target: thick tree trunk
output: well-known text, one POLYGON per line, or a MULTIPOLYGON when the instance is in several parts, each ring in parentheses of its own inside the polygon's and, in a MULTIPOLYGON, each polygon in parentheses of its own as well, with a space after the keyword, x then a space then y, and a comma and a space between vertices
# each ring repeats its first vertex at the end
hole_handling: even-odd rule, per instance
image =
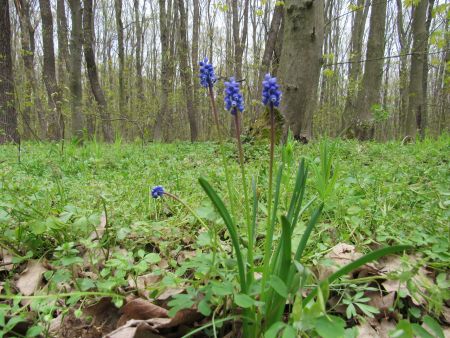
MULTIPOLYGON (((30 4, 28 0, 15 0, 15 7, 20 19, 21 35, 21 46, 22 50, 21 54, 25 68, 27 82, 25 87, 27 91, 27 101, 31 103, 32 102, 37 114, 40 130, 40 135, 44 140, 47 136, 47 124, 45 119, 45 115, 39 94, 34 65, 34 54, 35 50, 34 29, 30 20, 30 4)), ((27 104, 24 109, 23 116, 24 124, 23 138, 29 139, 33 132, 31 124, 31 115, 32 109, 31 105, 27 104)))
POLYGON ((357 0, 356 4, 358 8, 355 13, 353 23, 351 35, 351 43, 349 71, 348 87, 342 123, 342 129, 345 130, 354 118, 356 113, 356 104, 355 100, 358 87, 358 80, 360 79, 361 69, 361 58, 362 54, 364 30, 367 18, 369 6, 366 4, 366 0, 357 0))
POLYGON ((366 55, 365 71, 362 80, 361 87, 358 91, 356 103, 358 114, 355 121, 353 121, 353 130, 354 136, 360 140, 368 140, 373 138, 374 134, 374 126, 372 108, 375 104, 380 104, 380 92, 383 75, 383 71, 385 43, 384 39, 385 35, 386 7, 386 0, 373 0, 372 5, 369 29, 368 43, 366 55))
POLYGON ((59 82, 62 86, 66 81, 66 73, 71 75, 70 61, 70 57, 68 39, 68 26, 65 7, 65 0, 57 0, 57 27, 58 49, 58 76, 59 82))
POLYGON ((136 70, 137 86, 137 92, 138 90, 137 96, 139 100, 139 112, 142 108, 142 105, 145 99, 143 83, 143 78, 142 71, 143 67, 142 62, 142 36, 143 34, 142 29, 142 25, 139 7, 139 0, 134 0, 134 10, 136 33, 136 59, 135 66, 136 70))
POLYGON ((406 118, 406 136, 414 139, 416 136, 417 129, 422 127, 422 120, 424 107, 423 86, 423 75, 424 65, 426 58, 426 46, 428 39, 426 31, 426 17, 428 1, 426 0, 420 0, 414 10, 412 22, 412 30, 413 40, 410 75, 409 88, 409 101, 408 112, 406 118))
POLYGON ((322 50, 324 25, 323 0, 318 0, 285 0, 284 35, 280 64, 280 80, 284 93, 281 106, 281 111, 287 120, 285 127, 290 129, 297 140, 308 142, 312 137, 312 118, 316 107, 318 86, 322 61, 322 50))
POLYGON ((71 12, 72 22, 72 27, 70 47, 71 59, 71 65, 70 67, 72 71, 70 80, 71 102, 72 124, 72 136, 80 140, 83 138, 83 129, 84 125, 82 109, 82 85, 81 81, 82 49, 82 9, 80 0, 69 0, 69 4, 71 12))
POLYGON ((159 112, 157 114, 153 132, 153 140, 160 143, 163 139, 163 131, 164 119, 169 113, 169 105, 168 98, 171 85, 169 78, 170 47, 169 26, 168 27, 169 19, 169 13, 171 12, 166 10, 166 0, 159 0, 160 39, 161 43, 161 85, 160 108, 159 112))
POLYGON ((90 83, 92 93, 97 103, 99 110, 101 119, 104 142, 114 142, 114 137, 110 115, 108 111, 107 104, 104 93, 100 84, 95 58, 94 47, 94 44, 93 0, 83 0, 84 8, 83 16, 84 38, 84 52, 88 76, 90 83))
MULTIPOLYGON (((119 114, 122 118, 127 119, 126 104, 124 75, 125 69, 125 61, 124 38, 124 29, 122 19, 122 0, 114 0, 115 14, 118 45, 119 69, 119 114)), ((126 120, 121 123, 122 129, 122 137, 126 138, 128 137, 127 132, 128 128, 126 120)))
POLYGON ((430 33, 430 29, 431 23, 433 16, 433 9, 435 0, 428 0, 427 20, 425 26, 427 40, 425 44, 425 51, 423 69, 423 81, 422 79, 423 87, 423 100, 424 104, 423 108, 423 112, 421 120, 422 124, 417 126, 420 132, 420 135, 422 139, 425 137, 425 131, 428 126, 428 78, 429 68, 428 57, 429 47, 428 38, 430 33))
POLYGON ((279 5, 275 7, 270 26, 266 39, 264 51, 261 62, 261 66, 259 72, 258 91, 258 95, 262 90, 262 82, 264 77, 266 73, 270 72, 271 64, 276 45, 277 40, 279 33, 284 13, 284 9, 282 5, 279 5))
MULTIPOLYGON (((198 73, 199 75, 199 44, 200 22, 200 9, 199 0, 193 0, 193 11, 192 34, 192 54, 191 52, 193 75, 193 105, 194 109, 197 113, 197 118, 199 117, 198 113, 199 111, 198 96, 199 98, 198 92, 200 87, 198 73)), ((197 127, 201 126, 197 121, 197 127)))
POLYGON ((0 144, 12 142, 19 143, 20 141, 20 137, 17 124, 17 113, 15 108, 14 91, 14 84, 13 69, 11 51, 11 33, 9 7, 9 0, 0 0, 0 144))
POLYGON ((61 107, 62 101, 61 92, 57 82, 55 64, 54 42, 53 35, 53 20, 51 8, 49 0, 39 0, 40 10, 42 23, 43 55, 43 77, 48 97, 48 101, 51 111, 48 120, 48 131, 49 137, 53 140, 60 140, 64 138, 64 128, 65 130, 64 120, 61 107))
POLYGON ((180 70, 183 83, 185 98, 186 102, 186 106, 190 129, 190 133, 191 143, 197 140, 198 136, 197 117, 196 119, 197 113, 194 107, 193 95, 192 92, 192 73, 191 73, 188 61, 189 55, 189 51, 187 37, 187 16, 184 5, 184 0, 178 0, 178 6, 180 17, 180 44, 178 51, 180 62, 180 70))
POLYGON ((244 0, 243 7, 243 23, 242 34, 240 33, 239 14, 238 4, 239 0, 232 0, 233 27, 234 52, 235 66, 235 75, 238 80, 242 80, 243 55, 247 40, 248 28, 248 20, 249 4, 249 0, 244 0))

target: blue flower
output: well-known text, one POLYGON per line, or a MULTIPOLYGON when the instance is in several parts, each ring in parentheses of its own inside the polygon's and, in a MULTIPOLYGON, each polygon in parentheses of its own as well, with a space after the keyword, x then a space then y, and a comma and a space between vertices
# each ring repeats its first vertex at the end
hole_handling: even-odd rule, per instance
POLYGON ((224 99, 226 110, 230 111, 232 115, 236 115, 238 109, 241 113, 244 109, 244 103, 242 94, 240 92, 240 87, 239 83, 235 81, 234 77, 231 77, 228 82, 225 82, 225 97, 224 99))
POLYGON ((263 104, 266 105, 270 104, 276 107, 278 107, 280 103, 282 93, 279 89, 279 85, 278 85, 276 77, 271 77, 271 75, 270 74, 266 74, 263 82, 262 101, 263 104))
POLYGON ((163 187, 161 186, 156 186, 152 189, 151 193, 152 197, 156 199, 161 197, 163 196, 165 192, 163 187))
POLYGON ((200 70, 200 74, 199 74, 201 86, 205 87, 206 88, 213 86, 217 79, 216 78, 213 65, 209 63, 208 57, 207 59, 205 56, 204 60, 199 62, 200 70))

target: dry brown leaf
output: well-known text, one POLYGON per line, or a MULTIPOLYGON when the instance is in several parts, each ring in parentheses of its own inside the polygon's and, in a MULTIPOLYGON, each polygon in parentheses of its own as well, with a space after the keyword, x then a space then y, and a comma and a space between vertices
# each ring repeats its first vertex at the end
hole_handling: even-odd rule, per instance
POLYGON ((372 327, 368 322, 365 322, 358 326, 357 325, 358 333, 358 337, 361 338, 377 338, 379 337, 378 332, 374 329, 372 327))
POLYGON ((446 306, 443 307, 442 315, 444 319, 447 324, 450 324, 450 308, 446 306))
POLYGON ((90 235, 90 239, 95 240, 101 239, 105 231, 107 223, 107 219, 105 213, 102 213, 100 220, 100 223, 96 230, 91 233, 90 235))
POLYGON ((195 251, 191 251, 183 250, 179 252, 177 258, 177 263, 181 265, 181 263, 182 263, 187 260, 196 256, 196 252, 195 251))
MULTIPOLYGON (((354 246, 344 243, 339 243, 333 247, 329 253, 324 258, 333 262, 333 266, 326 265, 320 265, 318 269, 319 275, 319 279, 322 280, 326 278, 336 271, 341 267, 350 263, 362 257, 361 253, 357 252, 354 246)), ((376 272, 378 271, 373 264, 369 263, 358 269, 358 271, 365 270, 369 272, 376 272)))
POLYGON ((29 261, 26 268, 22 274, 19 278, 16 283, 17 288, 18 288, 22 295, 29 296, 39 289, 42 284, 43 280, 43 275, 47 270, 40 261, 29 261))
POLYGON ((147 323, 151 324, 154 329, 163 329, 170 328, 182 325, 188 325, 193 323, 203 317, 197 310, 191 309, 184 309, 177 312, 173 318, 156 318, 148 320, 147 319, 147 323))
POLYGON ((367 291, 366 296, 370 298, 368 305, 370 305, 380 310, 380 312, 385 314, 385 315, 389 312, 389 308, 393 307, 393 306, 395 299, 395 292, 391 292, 385 295, 384 295, 380 292, 368 292, 367 291))
POLYGON ((9 252, 2 248, 0 248, 0 271, 11 271, 14 265, 13 265, 12 261, 13 257, 9 252))
POLYGON ((161 301, 165 301, 172 297, 172 296, 183 293, 186 290, 183 288, 167 288, 162 294, 157 297, 157 300, 161 301))
POLYGON ((450 328, 448 327, 446 327, 443 329, 444 333, 444 337, 446 338, 450 338, 450 328))
POLYGON ((122 313, 128 315, 132 319, 141 319, 162 318, 168 318, 168 312, 167 310, 148 301, 141 299, 137 298, 129 302, 121 309, 122 313))
POLYGON ((380 338, 388 338, 390 337, 389 333, 394 330, 395 330, 396 325, 395 322, 383 319, 378 325, 374 327, 378 333, 380 338))
POLYGON ((164 337, 155 333, 153 328, 146 321, 142 320, 130 320, 125 324, 112 332, 104 336, 104 338, 162 338, 164 337))
POLYGON ((162 276, 149 273, 149 274, 138 276, 136 280, 130 277, 129 277, 128 281, 130 287, 138 289, 140 292, 148 288, 146 287, 153 285, 157 283, 161 280, 162 276))

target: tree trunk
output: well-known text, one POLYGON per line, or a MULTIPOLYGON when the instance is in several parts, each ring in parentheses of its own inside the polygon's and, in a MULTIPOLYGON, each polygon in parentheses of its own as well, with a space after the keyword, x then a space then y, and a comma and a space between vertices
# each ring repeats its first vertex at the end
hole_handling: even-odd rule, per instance
POLYGON ((356 113, 356 102, 355 102, 358 85, 358 81, 361 73, 361 59, 363 43, 364 30, 367 18, 369 7, 365 0, 357 0, 357 5, 358 9, 355 11, 351 35, 351 44, 350 57, 349 72, 348 87, 342 123, 342 129, 345 130, 354 118, 356 113))
POLYGON ((285 127, 290 129, 297 140, 308 142, 312 137, 312 118, 316 107, 318 86, 322 61, 322 51, 324 24, 323 6, 323 0, 285 0, 284 33, 280 64, 280 82, 284 92, 281 107, 281 111, 286 119, 285 127))
POLYGON ((72 71, 70 81, 71 101, 72 125, 72 136, 81 141, 83 137, 83 127, 84 125, 82 109, 82 85, 81 81, 82 49, 82 9, 80 0, 69 0, 69 4, 71 12, 72 22, 72 27, 70 47, 71 61, 71 65, 70 67, 72 71))
POLYGON ((170 47, 169 28, 168 24, 169 20, 169 11, 166 11, 166 0, 159 0, 160 39, 161 43, 161 85, 160 108, 156 118, 153 133, 153 140, 160 143, 163 139, 163 133, 164 117, 168 115, 169 111, 169 105, 168 98, 171 85, 169 78, 169 72, 170 64, 169 66, 170 47))
MULTIPOLYGON (((26 86, 27 93, 26 94, 28 103, 33 102, 38 118, 40 130, 40 136, 45 139, 47 136, 47 125, 44 112, 40 98, 38 88, 34 66, 34 54, 35 50, 34 29, 30 20, 30 3, 26 0, 15 0, 15 7, 20 19, 21 35, 21 44, 22 50, 21 54, 25 68, 26 77, 27 81, 26 86)), ((24 127, 23 138, 29 139, 32 133, 34 133, 31 126, 31 105, 27 104, 24 109, 23 115, 24 127)))
POLYGON ((232 0, 233 27, 234 52, 235 64, 235 75, 238 80, 242 80, 243 55, 247 40, 248 28, 248 20, 249 4, 249 0, 245 0, 244 5, 243 19, 243 23, 242 34, 240 33, 239 14, 238 4, 238 0, 232 0))
POLYGON ((266 73, 270 72, 271 63, 275 49, 278 35, 280 30, 282 19, 283 19, 284 9, 282 5, 277 5, 275 7, 271 22, 269 31, 267 35, 265 45, 264 52, 262 57, 260 70, 259 72, 258 91, 258 95, 262 90, 262 82, 264 77, 266 73))
POLYGON ((426 58, 426 46, 428 39, 426 31, 426 17, 428 0, 420 0, 414 9, 412 21, 412 30, 413 40, 410 75, 409 88, 408 94, 409 100, 409 104, 406 119, 406 136, 415 139, 417 130, 422 127, 422 121, 424 105, 423 88, 423 75, 424 65, 426 58))
POLYGON ((19 143, 20 141, 20 137, 17 124, 17 113, 15 108, 14 91, 14 84, 13 69, 11 51, 11 33, 9 7, 9 0, 0 0, 0 144, 12 142, 19 143))
POLYGON ((178 0, 178 6, 180 17, 180 44, 178 51, 180 62, 180 70, 183 83, 185 98, 186 102, 186 106, 190 129, 190 133, 191 143, 197 140, 198 136, 197 117, 196 119, 197 113, 194 107, 194 104, 192 92, 192 76, 188 62, 189 52, 187 37, 187 16, 184 5, 184 0, 178 0))
POLYGON ((368 140, 373 138, 374 134, 374 123, 373 119, 372 108, 375 104, 379 104, 380 98, 380 92, 383 75, 383 71, 385 43, 384 39, 385 37, 386 5, 386 0, 372 0, 372 10, 370 20, 368 41, 364 74, 362 80, 361 87, 358 91, 356 103, 358 113, 355 121, 353 121, 353 130, 354 136, 360 140, 368 140))
POLYGON ((143 83, 143 78, 142 71, 143 67, 142 62, 142 36, 143 34, 142 29, 142 25, 139 8, 139 0, 134 0, 134 8, 136 32, 136 62, 135 62, 137 82, 137 91, 138 91, 137 95, 139 102, 139 108, 138 110, 140 113, 145 99, 143 83))
POLYGON ((66 81, 66 73, 71 75, 70 60, 70 55, 68 47, 68 26, 65 7, 65 0, 57 0, 57 26, 58 48, 58 76, 59 82, 62 86, 66 81))
POLYGON ((422 140, 425 136, 425 131, 428 126, 428 74, 429 70, 428 57, 429 47, 428 38, 430 33, 430 29, 431 23, 433 16, 433 9, 435 0, 428 0, 427 18, 425 27, 427 40, 425 44, 425 51, 423 69, 423 81, 422 79, 423 87, 423 100, 424 104, 423 109, 422 120, 421 118, 422 125, 418 126, 422 140))
POLYGON ((110 115, 108 111, 107 104, 104 93, 100 85, 96 63, 94 49, 94 33, 93 0, 83 0, 84 8, 83 16, 84 38, 84 52, 88 76, 90 83, 92 93, 97 103, 102 121, 102 128, 104 141, 109 143, 114 141, 114 137, 110 115))
POLYGON ((57 82, 55 64, 54 42, 53 35, 53 20, 51 8, 49 0, 39 0, 42 25, 43 53, 43 77, 45 85, 47 91, 48 101, 51 111, 51 113, 48 119, 48 131, 49 137, 53 140, 60 140, 64 138, 64 128, 65 130, 64 120, 61 107, 62 101, 61 92, 57 82))
MULTIPOLYGON (((124 29, 122 19, 122 0, 114 0, 115 13, 118 44, 119 70, 119 114, 122 118, 127 119, 126 107, 125 88, 124 76, 125 62, 124 39, 124 29)), ((124 120, 121 125, 122 133, 122 137, 127 138, 127 131, 128 127, 126 122, 128 121, 124 120)))
MULTIPOLYGON (((199 97, 198 92, 200 87, 199 84, 199 76, 198 78, 199 70, 199 44, 200 22, 200 11, 199 0, 193 0, 193 11, 192 34, 192 52, 191 56, 192 60, 192 67, 194 76, 193 77, 193 107, 195 112, 197 112, 197 118, 199 117, 198 113, 199 109, 198 99, 199 97)), ((200 125, 197 121, 197 129, 200 125)))

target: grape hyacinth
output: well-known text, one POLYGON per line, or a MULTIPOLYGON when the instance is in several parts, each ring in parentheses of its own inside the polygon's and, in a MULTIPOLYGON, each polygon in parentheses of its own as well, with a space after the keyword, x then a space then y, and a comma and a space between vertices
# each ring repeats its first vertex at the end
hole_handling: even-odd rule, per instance
POLYGON ((199 62, 200 70, 200 74, 199 74, 201 86, 206 88, 211 87, 213 86, 217 79, 216 78, 213 65, 210 63, 207 57, 205 57, 204 60, 199 62))
POLYGON ((164 188, 161 186, 156 186, 152 189, 151 194, 154 199, 156 199, 162 197, 165 193, 164 188))
POLYGON ((226 110, 230 111, 232 115, 236 115, 238 110, 243 113, 244 107, 243 97, 240 91, 240 87, 239 83, 235 81, 234 77, 231 77, 228 82, 225 82, 225 99, 224 99, 226 110))
POLYGON ((281 97, 281 92, 279 89, 279 85, 278 85, 276 77, 271 77, 271 75, 266 73, 263 83, 262 100, 263 104, 267 106, 269 104, 273 105, 274 107, 278 107, 280 103, 281 97))

